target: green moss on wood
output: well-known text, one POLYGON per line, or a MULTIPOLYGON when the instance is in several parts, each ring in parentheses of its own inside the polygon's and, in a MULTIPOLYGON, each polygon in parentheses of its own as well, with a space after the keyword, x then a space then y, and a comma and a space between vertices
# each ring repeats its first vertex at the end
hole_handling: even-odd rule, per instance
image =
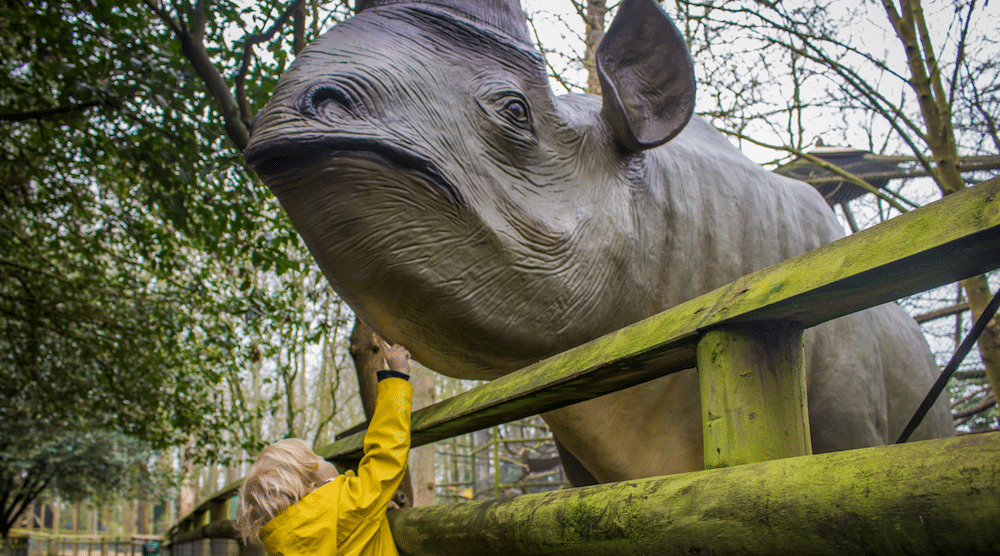
POLYGON ((1000 432, 983 435, 784 459, 748 465, 488 501, 450 504, 390 512, 390 523, 398 546, 409 556, 522 555, 757 554, 987 554, 1000 552, 1000 446, 1000 432))
POLYGON ((698 370, 700 379, 704 437, 705 468, 716 468, 810 454, 811 450, 807 408, 802 330, 796 324, 780 321, 768 321, 745 325, 732 325, 708 331, 698 345, 698 370))

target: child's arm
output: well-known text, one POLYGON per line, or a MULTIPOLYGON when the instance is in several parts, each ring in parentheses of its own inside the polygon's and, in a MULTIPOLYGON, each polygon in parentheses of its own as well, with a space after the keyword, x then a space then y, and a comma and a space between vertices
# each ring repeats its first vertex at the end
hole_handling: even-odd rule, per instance
POLYGON ((409 377, 408 352, 399 345, 388 348, 383 344, 384 352, 391 371, 398 373, 384 378, 380 377, 376 406, 364 440, 364 456, 359 465, 357 476, 347 480, 339 502, 340 536, 351 537, 356 542, 362 537, 373 536, 387 507, 402 479, 406 467, 410 442, 410 418, 413 388, 403 377, 409 377))

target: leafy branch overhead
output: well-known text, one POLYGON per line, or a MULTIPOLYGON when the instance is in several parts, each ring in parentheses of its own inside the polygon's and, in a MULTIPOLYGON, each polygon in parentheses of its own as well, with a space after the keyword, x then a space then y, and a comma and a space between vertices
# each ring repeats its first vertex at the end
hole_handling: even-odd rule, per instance
MULTIPOLYGON (((246 374, 265 357, 282 358, 298 338, 309 345, 325 342, 345 325, 328 290, 314 287, 320 275, 274 199, 245 172, 240 150, 249 136, 250 106, 263 104, 285 64, 285 55, 244 57, 237 40, 247 19, 282 21, 241 41, 247 51, 270 40, 271 54, 280 53, 286 41, 301 44, 325 22, 326 14, 305 25, 305 4, 242 6, 234 2, 112 2, 101 0, 67 0, 60 2, 19 2, 0 5, 0 266, 0 421, 14 425, 0 434, 0 469, 10 481, 0 482, 0 499, 38 494, 52 461, 43 438, 52 438, 52 447, 90 432, 117 436, 158 451, 195 446, 189 461, 227 460, 259 447, 281 399, 247 391, 246 374), (246 85, 234 91, 234 78, 245 75, 246 85), (312 320, 322 309, 326 324, 312 320)), ((18 506, 4 506, 6 524, 15 518, 18 506)), ((99 473, 81 473, 93 486, 103 481, 99 473)))
POLYGON ((252 119, 252 111, 246 86, 246 81, 254 57, 253 48, 257 45, 274 40, 276 35, 284 31, 289 21, 294 21, 292 37, 293 52, 297 54, 304 46, 306 41, 305 12, 305 0, 295 0, 290 3, 267 30, 249 35, 242 41, 239 65, 231 87, 216 64, 206 47, 206 29, 209 24, 208 8, 215 7, 211 1, 199 0, 188 15, 182 10, 172 13, 156 0, 143 0, 143 4, 167 27, 180 44, 182 53, 205 85, 223 119, 228 137, 240 151, 244 150, 249 140, 249 132, 252 119))

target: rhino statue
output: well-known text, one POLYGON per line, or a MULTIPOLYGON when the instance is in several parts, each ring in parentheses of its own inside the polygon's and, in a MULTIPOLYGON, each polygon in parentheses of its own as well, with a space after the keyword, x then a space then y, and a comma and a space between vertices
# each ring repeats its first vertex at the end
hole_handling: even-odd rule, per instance
MULTIPOLYGON (((407 346, 416 360, 445 375, 471 379, 493 379, 650 316, 758 270, 838 239, 843 233, 828 205, 811 186, 762 170, 701 118, 692 117, 694 96, 693 65, 680 32, 654 0, 624 0, 596 55, 603 95, 553 95, 542 55, 531 41, 519 2, 512 0, 359 0, 356 15, 332 28, 299 54, 254 122, 245 160, 273 191, 333 287, 364 322, 386 338, 407 346)), ((933 380, 937 369, 917 325, 894 303, 835 320, 806 331, 809 416, 815 452, 883 444, 895 438, 933 380)), ((574 469, 574 483, 606 482, 703 468, 702 431, 697 370, 690 369, 596 399, 543 414, 574 469)), ((947 407, 938 403, 914 437, 925 438, 954 434, 947 407)))

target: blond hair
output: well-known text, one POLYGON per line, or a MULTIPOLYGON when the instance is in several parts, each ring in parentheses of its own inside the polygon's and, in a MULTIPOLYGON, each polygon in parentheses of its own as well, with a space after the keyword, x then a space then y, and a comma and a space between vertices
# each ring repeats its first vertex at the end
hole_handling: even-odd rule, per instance
POLYGON ((315 454, 307 443, 299 439, 285 439, 270 445, 261 452, 244 479, 239 492, 239 506, 236 527, 245 544, 260 545, 259 532, 265 524, 317 487, 319 480, 317 472, 322 458, 315 454))

